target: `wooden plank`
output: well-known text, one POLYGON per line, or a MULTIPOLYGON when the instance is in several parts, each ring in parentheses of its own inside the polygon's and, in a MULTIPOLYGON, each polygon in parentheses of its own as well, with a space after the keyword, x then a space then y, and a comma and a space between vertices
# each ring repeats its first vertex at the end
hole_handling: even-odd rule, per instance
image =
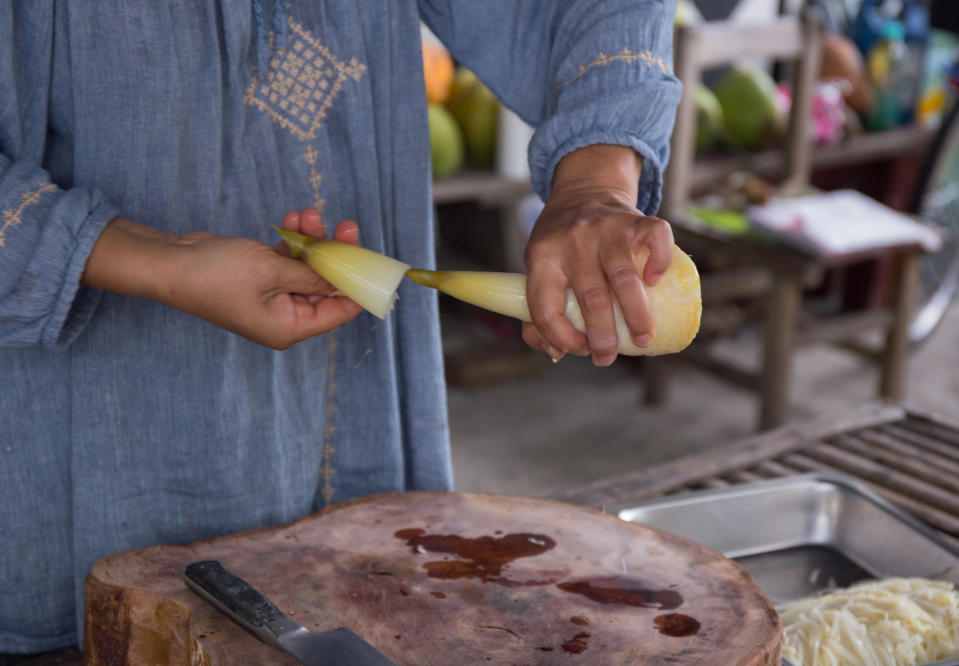
POLYGON ((959 447, 959 430, 943 424, 921 419, 910 418, 903 426, 941 441, 959 447))
POLYGON ((799 474, 800 470, 793 469, 783 464, 779 461, 771 460, 767 460, 759 463, 752 469, 766 477, 771 478, 780 478, 792 476, 799 474))
POLYGON ((931 466, 938 471, 953 475, 959 480, 959 451, 954 451, 955 455, 947 456, 932 451, 877 430, 862 430, 851 435, 868 443, 888 450, 902 457, 921 461, 925 464, 931 466))
MULTIPOLYGON (((813 148, 810 159, 812 171, 852 166, 923 153, 935 140, 935 131, 927 128, 915 127, 904 127, 884 132, 866 133, 848 137, 834 144, 818 145, 813 148)), ((693 192, 701 192, 726 179, 731 172, 749 171, 770 179, 776 180, 783 176, 783 164, 781 149, 769 149, 761 152, 733 155, 701 157, 694 162, 691 178, 693 192)))
POLYGON ((757 482, 765 480, 763 476, 747 470, 742 470, 734 472, 725 475, 725 478, 735 484, 744 484, 757 482))
POLYGON ((881 486, 908 496, 953 515, 959 515, 959 497, 953 494, 921 482, 912 477, 874 462, 870 460, 824 443, 820 443, 804 448, 804 453, 809 457, 881 486))
POLYGON ((713 477, 741 469, 748 469, 762 461, 777 458, 808 443, 847 431, 897 421, 905 417, 905 410, 900 406, 882 402, 873 402, 839 414, 805 423, 792 423, 771 432, 760 434, 710 451, 627 473, 574 488, 557 491, 554 496, 565 501, 596 507, 620 505, 659 496, 704 478, 713 477))
POLYGON ((909 404, 907 402, 906 406, 909 416, 909 422, 915 421, 933 424, 946 430, 954 435, 959 439, 959 416, 951 411, 947 413, 940 410, 927 408, 909 404))
POLYGON ((723 479, 714 477, 705 479, 694 484, 704 489, 722 489, 733 485, 723 479))
POLYGON ((878 464, 909 475, 945 491, 950 492, 959 496, 959 475, 955 470, 950 471, 946 468, 939 467, 935 463, 893 450, 891 451, 884 446, 849 435, 839 435, 830 442, 849 452, 873 461, 878 464))
POLYGON ((959 461, 959 447, 953 445, 932 437, 924 433, 918 432, 914 430, 907 429, 899 424, 890 424, 882 427, 879 431, 883 433, 887 433, 891 436, 897 438, 954 461, 959 461))
POLYGON ((743 58, 795 59, 804 49, 803 37, 799 20, 794 16, 785 16, 769 22, 757 23, 737 23, 722 21, 700 24, 695 26, 701 45, 698 61, 703 69, 725 64, 743 58))
POLYGON ((514 203, 534 192, 529 179, 516 179, 506 178, 494 172, 466 172, 433 182, 433 200, 436 205, 473 201, 492 206, 514 203))

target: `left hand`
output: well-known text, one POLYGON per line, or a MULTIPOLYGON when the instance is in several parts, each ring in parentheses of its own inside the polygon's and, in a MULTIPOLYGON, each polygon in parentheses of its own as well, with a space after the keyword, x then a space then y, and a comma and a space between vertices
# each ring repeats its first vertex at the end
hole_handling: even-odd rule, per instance
POLYGON ((617 342, 611 296, 618 300, 634 342, 639 346, 647 346, 655 335, 655 323, 649 309, 644 284, 654 285, 670 265, 674 242, 670 226, 663 220, 645 215, 636 209, 638 181, 643 160, 631 149, 623 146, 593 145, 570 153, 558 164, 551 194, 533 229, 526 251, 527 276, 527 298, 533 323, 524 325, 523 338, 530 346, 544 350, 555 359, 566 353, 591 356, 596 366, 608 366, 616 359, 617 342), (564 316, 567 287, 571 287, 581 307, 586 325, 586 335, 579 333, 564 316), (632 258, 641 246, 647 247, 650 253, 641 281, 632 258))

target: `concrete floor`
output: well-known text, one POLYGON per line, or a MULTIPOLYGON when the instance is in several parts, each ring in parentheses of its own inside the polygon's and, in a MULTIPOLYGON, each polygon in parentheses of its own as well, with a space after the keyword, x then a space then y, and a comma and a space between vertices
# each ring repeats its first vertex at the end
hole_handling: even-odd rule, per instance
MULTIPOLYGON (((526 377, 479 386, 449 388, 449 402, 454 466, 459 490, 544 496, 575 486, 735 441, 752 434, 758 413, 754 397, 693 368, 679 368, 667 404, 653 409, 642 404, 642 384, 629 364, 620 360, 610 368, 595 368, 585 359, 568 357, 555 366, 546 361, 539 370, 526 377)), ((853 355, 830 348, 807 348, 795 356, 792 395, 792 419, 812 419, 864 403, 877 397, 878 373, 874 366, 853 355)), ((906 403, 959 417, 959 367, 955 342, 959 339, 959 306, 954 306, 937 332, 912 356, 906 403)), ((450 315, 442 320, 449 353, 455 358, 472 352, 462 345, 463 330, 470 324, 450 315)), ((754 334, 747 332, 723 345, 723 352, 744 359, 754 358, 759 348, 754 334)))

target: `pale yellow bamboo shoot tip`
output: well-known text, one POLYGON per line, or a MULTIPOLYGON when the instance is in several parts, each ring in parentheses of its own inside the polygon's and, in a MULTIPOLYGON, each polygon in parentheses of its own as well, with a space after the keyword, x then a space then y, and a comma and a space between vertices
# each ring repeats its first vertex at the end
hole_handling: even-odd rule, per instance
POLYGON ((299 257, 312 269, 340 292, 374 315, 382 319, 390 312, 397 297, 396 291, 406 272, 411 267, 407 264, 374 251, 351 244, 328 239, 314 238, 288 230, 277 228, 293 255, 299 257))

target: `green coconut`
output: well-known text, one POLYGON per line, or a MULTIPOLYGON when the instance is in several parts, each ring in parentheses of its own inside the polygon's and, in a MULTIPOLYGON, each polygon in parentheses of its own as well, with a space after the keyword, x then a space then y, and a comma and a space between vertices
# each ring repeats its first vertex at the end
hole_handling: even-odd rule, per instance
POLYGON ((724 117, 722 108, 715 94, 706 86, 701 84, 694 90, 694 101, 696 110, 697 126, 695 147, 698 152, 710 148, 725 137, 724 117))
POLYGON ((438 104, 428 104, 428 115, 432 172, 434 178, 441 178, 449 175, 459 168, 463 161, 464 153, 464 142, 457 122, 446 108, 438 104))
POLYGON ((785 116, 777 102, 777 91, 775 82, 765 69, 749 64, 732 66, 724 73, 715 89, 716 96, 722 109, 725 125, 732 138, 748 150, 756 150, 771 141, 781 138, 785 130, 785 116))

